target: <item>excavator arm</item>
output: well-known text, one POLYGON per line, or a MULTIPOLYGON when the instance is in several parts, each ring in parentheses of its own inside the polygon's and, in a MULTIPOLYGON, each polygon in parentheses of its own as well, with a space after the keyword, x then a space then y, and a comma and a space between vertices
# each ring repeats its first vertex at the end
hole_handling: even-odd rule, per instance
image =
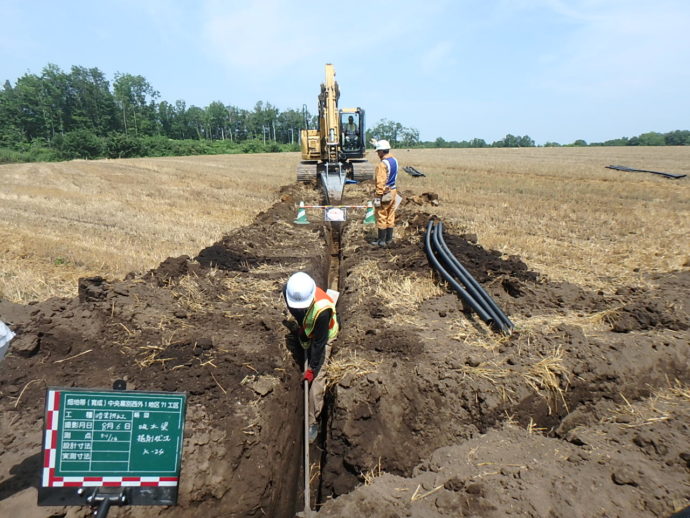
MULTIPOLYGON (((342 198, 346 178, 350 177, 358 181, 373 178, 373 167, 364 158, 365 148, 343 150, 343 142, 341 112, 338 107, 340 92, 335 76, 333 64, 325 64, 325 82, 321 84, 321 89, 318 98, 318 119, 319 127, 315 130, 306 128, 301 131, 301 141, 302 161, 297 167, 297 181, 309 181, 316 177, 322 185, 330 203, 338 203, 342 198)), ((342 110, 349 113, 361 114, 359 131, 364 132, 363 121, 363 110, 357 109, 342 110)))

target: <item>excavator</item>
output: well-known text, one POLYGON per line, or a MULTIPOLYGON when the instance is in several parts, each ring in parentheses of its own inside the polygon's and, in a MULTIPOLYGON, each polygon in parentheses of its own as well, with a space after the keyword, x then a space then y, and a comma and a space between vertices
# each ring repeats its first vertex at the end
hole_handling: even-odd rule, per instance
POLYGON ((318 127, 310 130, 305 108, 305 128, 300 131, 301 151, 301 161, 297 167, 297 182, 307 182, 317 178, 323 187, 329 203, 339 203, 342 199, 345 183, 349 180, 357 182, 372 179, 374 175, 374 166, 366 160, 365 127, 365 111, 361 108, 337 108, 340 93, 338 84, 335 80, 335 71, 332 64, 325 64, 325 83, 321 83, 321 89, 318 99, 318 127))

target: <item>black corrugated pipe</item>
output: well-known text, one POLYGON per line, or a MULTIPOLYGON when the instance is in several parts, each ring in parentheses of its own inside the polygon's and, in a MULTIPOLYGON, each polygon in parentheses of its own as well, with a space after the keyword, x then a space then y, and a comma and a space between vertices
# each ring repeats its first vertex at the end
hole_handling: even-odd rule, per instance
POLYGON ((449 251, 443 240, 442 233, 442 222, 439 221, 435 227, 432 236, 432 243, 440 258, 445 264, 448 271, 458 278, 470 295, 474 300, 476 304, 483 308, 491 318, 493 327, 502 332, 508 332, 509 326, 505 324, 494 307, 488 304, 482 293, 482 289, 469 273, 449 251))
POLYGON ((467 305, 478 314, 483 321, 490 325, 494 323, 493 319, 468 293, 444 268, 437 259, 432 248, 431 242, 432 232, 434 232, 433 224, 433 220, 430 220, 427 225, 425 237, 425 250, 432 265, 436 270, 453 288, 467 305))
MULTIPOLYGON (((443 237, 443 223, 439 221, 435 234, 438 236, 439 245, 453 264, 464 276, 474 288, 479 295, 474 295, 480 303, 486 308, 488 312, 493 314, 498 317, 498 321, 503 323, 505 328, 501 330, 506 331, 515 327, 512 322, 496 303, 493 299, 450 251, 443 237)), ((463 282, 470 292, 468 282, 463 282)), ((462 280, 462 276, 458 275, 462 280)))

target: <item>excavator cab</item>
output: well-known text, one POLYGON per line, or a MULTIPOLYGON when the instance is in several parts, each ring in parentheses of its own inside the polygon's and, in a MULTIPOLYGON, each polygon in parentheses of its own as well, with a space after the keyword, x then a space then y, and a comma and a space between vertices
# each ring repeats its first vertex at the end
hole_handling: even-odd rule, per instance
POLYGON ((366 152, 364 110, 360 108, 352 109, 340 109, 341 149, 346 158, 363 158, 366 152))

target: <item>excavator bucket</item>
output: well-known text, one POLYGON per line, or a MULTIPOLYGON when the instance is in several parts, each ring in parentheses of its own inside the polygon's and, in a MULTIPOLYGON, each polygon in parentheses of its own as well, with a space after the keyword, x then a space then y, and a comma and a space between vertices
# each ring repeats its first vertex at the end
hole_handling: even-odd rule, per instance
POLYGON ((327 166, 325 170, 319 173, 320 180, 328 199, 328 203, 331 204, 339 203, 342 199, 346 178, 346 172, 340 165, 337 167, 329 167, 327 166))

